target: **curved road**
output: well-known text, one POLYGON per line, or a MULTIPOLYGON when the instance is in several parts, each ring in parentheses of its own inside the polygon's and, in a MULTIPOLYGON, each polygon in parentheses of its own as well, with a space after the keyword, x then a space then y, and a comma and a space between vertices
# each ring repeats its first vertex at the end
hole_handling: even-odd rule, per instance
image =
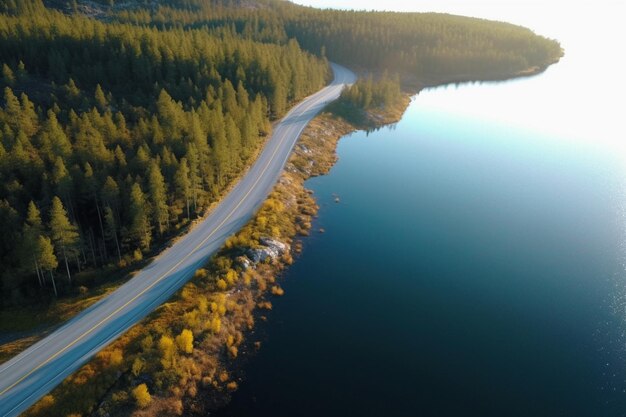
POLYGON ((241 228, 251 217, 270 192, 278 178, 300 134, 313 117, 327 104, 338 97, 344 85, 355 82, 355 75, 347 69, 331 63, 336 78, 329 86, 310 96, 293 108, 275 128, 263 151, 244 177, 209 215, 118 290, 69 321, 53 333, 10 360, 0 366, 0 416, 16 416, 24 411, 107 345, 173 295, 213 253, 219 249, 227 238, 241 228))

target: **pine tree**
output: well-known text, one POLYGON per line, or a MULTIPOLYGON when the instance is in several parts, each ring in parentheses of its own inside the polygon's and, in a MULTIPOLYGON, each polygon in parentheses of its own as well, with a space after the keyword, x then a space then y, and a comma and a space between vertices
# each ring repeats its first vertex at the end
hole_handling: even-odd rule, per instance
POLYGON ((43 151, 49 161, 55 161, 58 156, 63 159, 70 157, 72 150, 72 146, 67 136, 59 124, 55 113, 50 109, 47 114, 47 118, 40 133, 43 151))
POLYGON ((144 193, 138 183, 134 183, 131 188, 129 213, 130 223, 127 234, 131 241, 133 241, 136 246, 142 250, 148 250, 151 242, 151 235, 149 219, 149 210, 144 193))
POLYGON ((38 259, 40 258, 40 254, 38 252, 39 246, 38 248, 39 237, 42 236, 43 228, 40 212, 33 201, 30 201, 27 211, 27 216, 23 226, 21 249, 21 253, 22 265, 27 266, 29 270, 32 266, 37 276, 39 285, 42 286, 44 279, 42 275, 38 259))
POLYGON ((115 243, 118 256, 118 261, 121 262, 122 260, 120 247, 118 238, 118 234, 117 223, 113 212, 111 208, 107 206, 104 209, 104 221, 105 225, 104 232, 104 236, 105 240, 113 240, 115 243))
POLYGON ((18 99, 14 94, 10 87, 5 87, 4 92, 4 111, 6 114, 6 124, 12 128, 14 132, 19 130, 20 115, 22 110, 21 105, 18 99))
POLYGON ((54 253, 54 249, 52 243, 50 239, 44 236, 39 236, 37 248, 38 260, 39 265, 42 271, 48 271, 50 275, 54 292, 56 297, 58 294, 54 277, 53 271, 58 267, 58 263, 57 258, 54 253))
POLYGON ((148 177, 149 198, 152 208, 153 219, 155 222, 160 236, 169 226, 169 215, 167 201, 166 185, 157 161, 153 161, 151 165, 148 177))
POLYGON ((56 187, 56 192, 60 195, 65 199, 66 203, 71 205, 71 197, 73 193, 73 180, 66 167, 65 163, 61 157, 57 157, 54 164, 52 171, 52 182, 56 187))
POLYGON ((106 206, 108 206, 113 210, 117 210, 119 206, 120 191, 117 182, 110 176, 108 175, 102 188, 102 198, 106 206))
POLYGON ((39 128, 39 118, 35 110, 35 106, 28 98, 24 92, 20 96, 20 103, 19 124, 21 130, 30 138, 36 133, 39 128))
POLYGON ((79 235, 77 227, 71 223, 60 199, 56 195, 52 201, 49 217, 49 227, 51 234, 52 241, 55 247, 57 256, 63 256, 67 272, 69 282, 71 283, 71 275, 69 267, 68 258, 76 252, 79 241, 79 235))
MULTIPOLYGON (((104 239, 104 227, 100 205, 98 195, 98 184, 91 166, 87 161, 84 167, 84 177, 83 179, 84 183, 83 187, 86 192, 87 198, 93 201, 93 204, 96 210, 101 235, 104 239)), ((101 254, 105 261, 108 256, 106 249, 106 245, 103 245, 103 254, 101 254)), ((94 265, 96 264, 95 257, 95 251, 92 244, 92 252, 94 260, 94 265)))
POLYGON ((106 97, 100 85, 101 84, 97 84, 94 95, 94 99, 98 108, 101 112, 103 112, 107 109, 108 105, 106 97))
POLYGON ((188 163, 186 158, 182 158, 175 176, 175 184, 176 188, 177 196, 182 199, 185 203, 188 221, 190 218, 190 203, 192 196, 192 186, 190 178, 190 172, 188 163))
POLYGON ((196 148, 193 144, 189 144, 187 148, 186 156, 189 166, 189 178, 191 186, 191 192, 193 203, 193 207, 194 213, 197 213, 198 208, 198 201, 199 195, 202 190, 202 184, 200 174, 200 167, 199 160, 196 148))
POLYGON ((3 63, 2 68, 2 77, 5 84, 12 86, 15 82, 15 76, 13 72, 9 66, 3 63))

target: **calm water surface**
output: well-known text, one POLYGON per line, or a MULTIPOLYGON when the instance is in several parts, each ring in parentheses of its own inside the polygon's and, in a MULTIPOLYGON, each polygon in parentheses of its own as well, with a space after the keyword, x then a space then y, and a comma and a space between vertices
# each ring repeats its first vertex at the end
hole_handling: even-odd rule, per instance
POLYGON ((221 414, 229 416, 619 416, 626 415, 626 271, 626 161, 623 139, 613 125, 584 123, 583 116, 608 103, 579 102, 574 112, 550 111, 559 107, 573 108, 572 78, 578 76, 576 62, 582 58, 573 47, 566 58, 541 76, 506 83, 440 88, 420 93, 397 125, 368 135, 360 131, 341 140, 338 150, 340 160, 329 175, 308 182, 322 207, 313 228, 327 230, 304 240, 304 253, 281 279, 287 295, 276 300, 268 322, 252 336, 263 340, 263 348, 246 365, 246 375, 230 406, 221 414))

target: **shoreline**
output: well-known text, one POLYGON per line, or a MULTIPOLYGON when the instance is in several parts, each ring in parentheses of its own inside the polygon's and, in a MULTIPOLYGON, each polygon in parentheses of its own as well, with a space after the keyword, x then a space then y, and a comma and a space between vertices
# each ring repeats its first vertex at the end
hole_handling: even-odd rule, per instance
POLYGON ((264 310, 271 310, 271 298, 284 294, 275 279, 301 251, 301 239, 309 234, 318 209, 317 204, 305 184, 308 179, 328 173, 337 160, 336 147, 341 138, 355 131, 380 128, 400 121, 413 97, 425 88, 445 85, 451 82, 439 82, 414 90, 404 85, 402 101, 391 109, 378 109, 366 112, 368 123, 363 125, 352 124, 327 112, 322 112, 309 123, 298 140, 276 185, 257 213, 237 234, 230 238, 222 249, 173 298, 103 351, 32 408, 26 415, 43 415, 64 411, 70 398, 86 386, 106 384, 102 389, 91 387, 97 394, 84 400, 93 404, 84 404, 91 414, 151 416, 159 414, 198 415, 218 410, 229 402, 231 392, 237 389, 244 373, 241 356, 248 359, 262 346, 254 338, 254 321, 266 321, 264 310), (158 355, 160 346, 155 336, 175 339, 179 331, 190 327, 195 341, 190 352, 175 352, 177 363, 193 369, 166 390, 154 392, 156 375, 165 372, 147 361, 159 363, 158 355), (142 409, 135 406, 127 392, 143 380, 151 386, 152 400, 149 406, 142 409), (249 259, 269 248, 274 252, 260 260, 249 259), (146 349, 145 334, 154 335, 146 349), (94 380, 84 381, 85 374, 95 375, 94 380), (199 331, 193 324, 193 320, 201 322, 199 331), (144 363, 139 371, 135 369, 137 363, 144 363))

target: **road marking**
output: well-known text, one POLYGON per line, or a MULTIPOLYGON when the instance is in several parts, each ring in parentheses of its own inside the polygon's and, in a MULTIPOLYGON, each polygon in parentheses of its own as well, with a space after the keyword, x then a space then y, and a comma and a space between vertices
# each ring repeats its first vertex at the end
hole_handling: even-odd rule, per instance
MULTIPOLYGON (((281 146, 285 139, 285 135, 283 134, 272 155, 254 183, 239 202, 217 226, 195 247, 169 270, 163 274, 147 287, 92 327, 79 336, 73 341, 28 372, 2 391, 0 393, 0 397, 37 371, 43 367, 87 336, 111 318, 148 291, 170 274, 192 255, 202 246, 227 222, 255 188, 273 161, 281 146)), ((320 94, 322 98, 316 100, 304 109, 301 115, 320 102, 325 94, 320 94)), ((298 111, 297 105, 286 117, 290 117, 292 112, 298 111)), ((318 93, 335 86, 331 85, 322 90, 318 93)), ((12 412, 17 407, 15 407, 8 412, 12 412)), ((304 127, 300 131, 297 136, 303 131, 304 127)))

